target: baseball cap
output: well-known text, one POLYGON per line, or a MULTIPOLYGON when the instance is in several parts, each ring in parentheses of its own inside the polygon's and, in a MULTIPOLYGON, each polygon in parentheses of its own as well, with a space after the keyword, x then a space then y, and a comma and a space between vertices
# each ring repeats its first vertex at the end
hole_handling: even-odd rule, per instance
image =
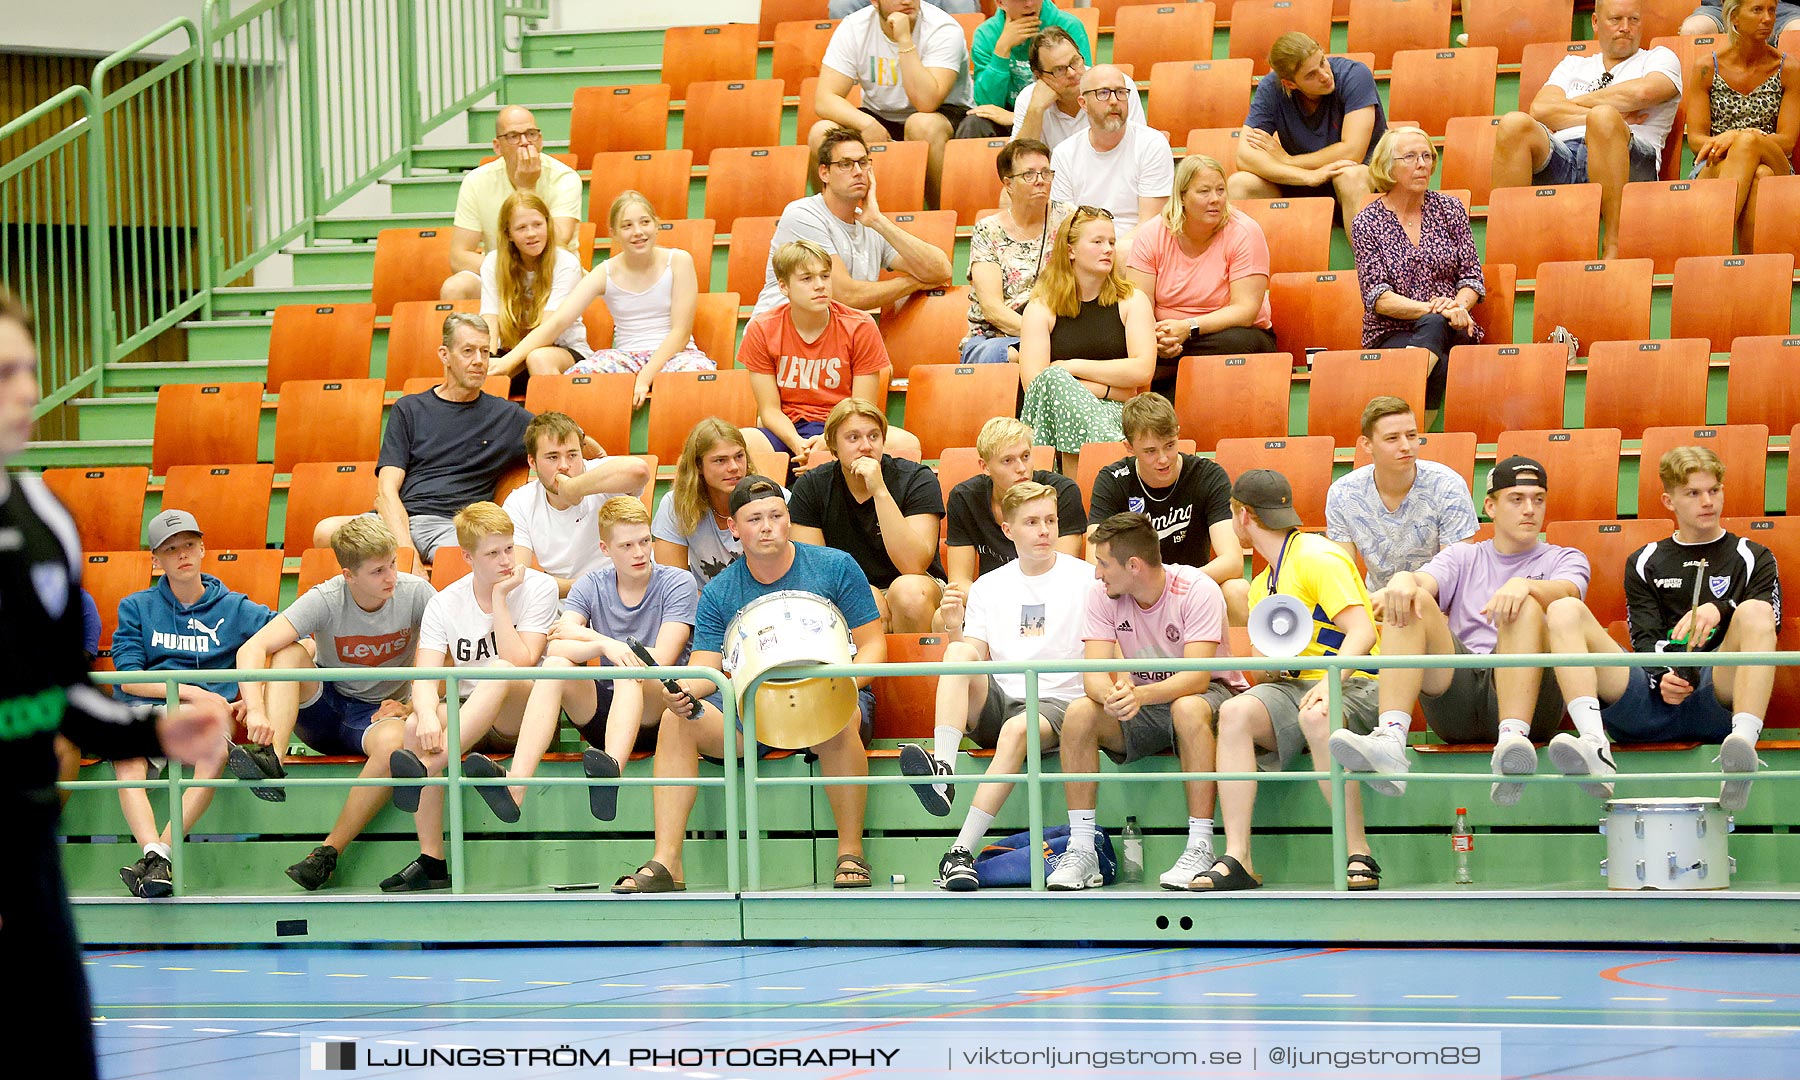
POLYGON ((728 506, 729 512, 733 517, 742 506, 754 501, 768 497, 782 498, 782 488, 768 477, 757 474, 747 475, 737 483, 730 496, 728 506))
POLYGON ((1268 529, 1296 528, 1302 525, 1301 518, 1293 508, 1293 494, 1288 480, 1281 473, 1268 469, 1253 469, 1242 474, 1233 486, 1232 497, 1238 502, 1257 511, 1258 520, 1268 529))
POLYGON ((1542 464, 1531 458, 1515 455, 1498 462, 1488 477, 1486 492, 1491 495, 1507 488, 1518 486, 1535 486, 1547 488, 1546 473, 1542 464))
POLYGON ((160 513, 150 522, 147 533, 148 547, 153 551, 160 547, 173 537, 184 532, 192 532, 196 534, 204 535, 191 513, 178 510, 168 510, 160 513))

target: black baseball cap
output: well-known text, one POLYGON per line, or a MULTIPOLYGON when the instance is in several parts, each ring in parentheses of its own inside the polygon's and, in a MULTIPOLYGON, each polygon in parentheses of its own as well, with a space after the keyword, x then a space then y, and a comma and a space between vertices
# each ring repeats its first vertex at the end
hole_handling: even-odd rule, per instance
POLYGON ((1257 517, 1263 526, 1270 529, 1283 529, 1300 527, 1303 521, 1293 508, 1293 496, 1290 483, 1281 473, 1268 469, 1254 469, 1246 472, 1237 479, 1232 490, 1232 498, 1243 505, 1257 511, 1257 517))
POLYGON ((770 497, 783 498, 781 486, 766 476, 751 474, 740 480, 735 486, 730 496, 728 506, 730 514, 734 517, 741 507, 751 502, 770 497))
POLYGON ((1548 489, 1545 469, 1541 463, 1528 457, 1513 455, 1497 463, 1488 478, 1486 493, 1491 495, 1507 488, 1518 486, 1536 486, 1548 489))

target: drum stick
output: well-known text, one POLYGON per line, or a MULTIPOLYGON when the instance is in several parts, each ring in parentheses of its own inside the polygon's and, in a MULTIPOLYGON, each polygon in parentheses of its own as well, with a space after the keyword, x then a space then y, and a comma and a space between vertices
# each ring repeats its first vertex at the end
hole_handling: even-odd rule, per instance
POLYGON ((1692 593, 1689 617, 1689 628, 1685 645, 1686 651, 1691 652, 1695 649, 1697 614, 1702 586, 1706 576, 1707 566, 1707 561, 1703 559, 1699 561, 1696 579, 1692 593))

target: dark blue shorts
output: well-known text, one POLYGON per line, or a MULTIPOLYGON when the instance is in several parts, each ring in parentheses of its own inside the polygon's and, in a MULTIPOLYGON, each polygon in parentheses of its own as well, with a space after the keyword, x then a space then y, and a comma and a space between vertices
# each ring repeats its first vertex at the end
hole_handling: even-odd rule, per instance
POLYGON ((364 756, 363 740, 381 703, 349 698, 335 689, 335 683, 320 683, 320 692, 314 700, 299 709, 295 731, 308 746, 322 755, 364 756))
POLYGON ((1721 704, 1715 694, 1711 669, 1702 668, 1695 690, 1679 705, 1669 705, 1652 688, 1648 673, 1640 669, 1631 671, 1627 689, 1620 699, 1602 709, 1602 720, 1609 737, 1619 743, 1686 741, 1718 743, 1732 732, 1732 713, 1721 704))
MULTIPOLYGON (((820 421, 795 421, 794 426, 796 431, 803 440, 823 434, 824 424, 820 421)), ((768 428, 758 428, 768 440, 771 446, 778 452, 785 452, 786 445, 780 437, 768 428)))

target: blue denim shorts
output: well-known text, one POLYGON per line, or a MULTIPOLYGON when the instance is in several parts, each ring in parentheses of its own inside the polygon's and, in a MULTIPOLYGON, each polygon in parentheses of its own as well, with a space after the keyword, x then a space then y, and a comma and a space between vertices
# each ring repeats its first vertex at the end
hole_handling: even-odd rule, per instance
MULTIPOLYGON (((1534 173, 1532 180, 1534 185, 1547 186, 1588 183, 1588 147, 1584 140, 1578 139, 1565 141, 1550 137, 1550 153, 1542 169, 1534 173)), ((1659 147, 1652 147, 1634 135, 1630 145, 1630 181, 1653 181, 1659 178, 1659 147)))

